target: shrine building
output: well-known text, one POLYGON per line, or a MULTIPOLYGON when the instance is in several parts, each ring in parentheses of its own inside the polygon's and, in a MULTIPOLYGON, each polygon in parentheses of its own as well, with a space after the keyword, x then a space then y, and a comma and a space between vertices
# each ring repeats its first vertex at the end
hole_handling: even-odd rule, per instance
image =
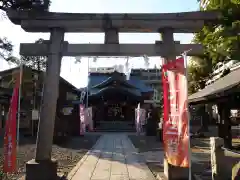
MULTIPOLYGON (((144 103, 144 100, 152 99, 153 93, 153 89, 145 84, 138 76, 131 75, 128 81, 125 74, 115 71, 113 72, 96 72, 90 73, 89 77, 88 90, 88 106, 92 107, 93 113, 93 119, 94 125, 96 129, 105 130, 133 130, 135 125, 135 110, 140 102, 141 107, 146 109, 150 108, 149 104, 144 103)), ((84 101, 87 102, 86 98, 84 101)))

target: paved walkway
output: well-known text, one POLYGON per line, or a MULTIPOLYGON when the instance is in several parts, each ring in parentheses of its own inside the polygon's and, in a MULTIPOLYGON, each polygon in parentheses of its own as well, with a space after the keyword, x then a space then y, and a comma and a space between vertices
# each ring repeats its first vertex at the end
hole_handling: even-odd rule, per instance
POLYGON ((147 166, 144 162, 143 158, 138 154, 136 149, 131 142, 127 135, 119 133, 115 134, 116 133, 111 133, 102 135, 92 150, 87 153, 69 175, 69 179, 74 180, 155 180, 153 175, 147 166))

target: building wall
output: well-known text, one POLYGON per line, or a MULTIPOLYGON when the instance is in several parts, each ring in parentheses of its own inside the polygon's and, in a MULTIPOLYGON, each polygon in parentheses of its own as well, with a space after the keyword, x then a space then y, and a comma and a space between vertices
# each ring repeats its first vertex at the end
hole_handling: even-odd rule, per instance
POLYGON ((110 73, 116 71, 121 72, 119 73, 124 73, 124 66, 122 65, 115 65, 111 67, 103 67, 91 68, 89 69, 90 73, 97 73, 95 72, 102 73, 110 73))
MULTIPOLYGON (((43 73, 40 73, 35 71, 31 71, 31 69, 29 70, 24 70, 23 73, 22 92, 21 96, 22 98, 21 103, 21 107, 20 130, 23 132, 27 133, 32 133, 34 132, 36 135, 38 124, 38 120, 32 121, 32 110, 34 109, 39 110, 41 105, 41 101, 43 93, 42 91, 43 87, 43 77, 44 77, 43 73), (38 74, 40 78, 36 78, 36 74, 38 74), (32 130, 33 127, 33 131, 32 130)), ((66 81, 62 79, 60 79, 59 86, 59 96, 57 104, 56 115, 56 123, 57 127, 61 129, 61 128, 69 122, 65 119, 66 120, 62 121, 63 116, 60 114, 62 114, 62 110, 65 105, 67 101, 76 100, 78 96, 75 87, 66 81), (59 127, 58 124, 63 124, 59 127)), ((0 82, 0 86, 7 88, 11 88, 11 90, 14 86, 14 81, 12 80, 14 76, 12 72, 8 72, 7 74, 1 74, 2 77, 0 82)), ((8 107, 4 109, 8 111, 8 107)), ((10 98, 8 101, 10 102, 10 98)), ((6 111, 5 114, 7 113, 6 111)))
MULTIPOLYGON (((147 85, 153 88, 154 89, 154 93, 153 96, 150 96, 150 99, 146 100, 145 101, 146 104, 154 104, 159 107, 161 105, 162 97, 162 84, 161 69, 157 68, 154 68, 150 69, 131 69, 131 76, 136 76, 140 79, 147 85)), ((119 71, 119 72, 124 70, 124 69, 123 65, 118 65, 111 67, 104 67, 94 68, 90 68, 90 72, 109 73, 114 71, 115 70, 119 71)))
POLYGON ((162 84, 161 69, 155 68, 153 69, 132 69, 131 75, 133 76, 137 76, 147 85, 153 88, 154 89, 154 93, 151 99, 145 100, 145 103, 150 104, 154 104, 159 107, 161 105, 162 95, 162 84))
POLYGON ((1 104, 0 105, 0 131, 3 127, 3 114, 2 111, 3 113, 3 108, 1 104))

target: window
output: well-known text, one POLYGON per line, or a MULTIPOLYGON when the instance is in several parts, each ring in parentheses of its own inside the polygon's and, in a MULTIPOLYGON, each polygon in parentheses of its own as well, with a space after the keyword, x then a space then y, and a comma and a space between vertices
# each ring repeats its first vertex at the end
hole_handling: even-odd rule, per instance
POLYGON ((5 81, 2 81, 0 85, 1 87, 8 88, 10 83, 5 81))
POLYGON ((147 76, 143 76, 142 79, 144 80, 148 80, 150 78, 147 76))
POLYGON ((150 76, 150 78, 148 79, 152 80, 156 80, 156 77, 154 76, 150 76))
POLYGON ((66 95, 66 100, 76 100, 77 99, 77 95, 74 94, 70 92, 67 92, 66 95))
POLYGON ((154 88, 153 100, 155 101, 159 101, 160 100, 160 96, 159 92, 155 89, 154 88))

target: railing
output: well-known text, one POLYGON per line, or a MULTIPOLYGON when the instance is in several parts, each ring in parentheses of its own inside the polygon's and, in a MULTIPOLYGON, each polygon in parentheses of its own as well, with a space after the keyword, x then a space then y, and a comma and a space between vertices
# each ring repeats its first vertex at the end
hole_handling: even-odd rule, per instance
POLYGON ((236 69, 240 68, 240 62, 237 62, 239 63, 235 63, 232 67, 231 65, 230 71, 236 70, 236 69))

